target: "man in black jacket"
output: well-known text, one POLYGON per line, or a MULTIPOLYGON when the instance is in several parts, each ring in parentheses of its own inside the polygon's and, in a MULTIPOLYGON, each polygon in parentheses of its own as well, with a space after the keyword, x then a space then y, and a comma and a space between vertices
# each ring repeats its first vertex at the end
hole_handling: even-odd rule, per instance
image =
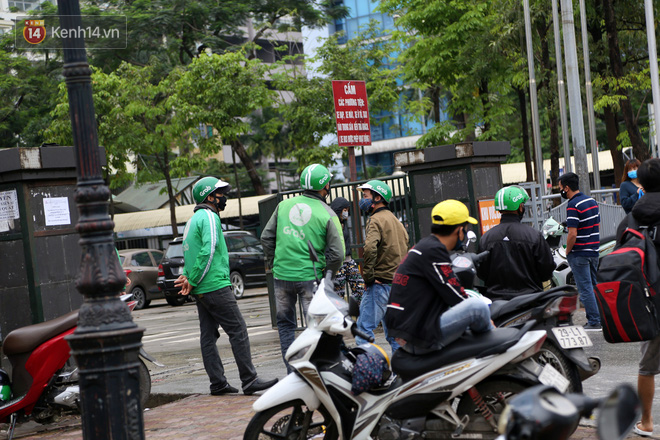
MULTIPOLYGON (((620 224, 617 229, 617 247, 619 246, 623 233, 628 226, 629 218, 632 215, 640 226, 649 227, 649 235, 653 239, 656 249, 660 253, 660 159, 654 158, 642 163, 638 169, 638 179, 644 190, 645 194, 635 204, 631 212, 620 224)), ((640 346, 642 355, 639 365, 638 376, 638 393, 641 401, 642 411, 642 417, 640 422, 636 424, 633 430, 636 434, 643 436, 651 436, 653 432, 652 406, 653 402, 655 382, 654 377, 660 373, 660 335, 653 340, 642 342, 640 346)))
POLYGON ((485 302, 477 298, 469 298, 453 272, 449 251, 460 248, 466 239, 468 223, 477 224, 476 219, 470 217, 467 207, 457 200, 446 200, 436 205, 432 211, 432 234, 418 242, 408 253, 395 273, 385 316, 385 321, 390 334, 403 349, 413 354, 422 354, 441 349, 456 340, 468 329, 476 333, 488 332, 493 326, 490 317, 490 311, 485 302))
POLYGON ((492 299, 510 299, 521 294, 543 291, 543 282, 550 279, 556 266, 549 246, 539 231, 520 223, 525 211, 524 204, 529 198, 525 190, 518 186, 508 186, 499 190, 495 197, 495 209, 502 213, 500 224, 487 231, 480 240, 479 252, 490 251, 489 255, 477 268, 478 275, 484 282, 487 288, 487 296, 492 299))

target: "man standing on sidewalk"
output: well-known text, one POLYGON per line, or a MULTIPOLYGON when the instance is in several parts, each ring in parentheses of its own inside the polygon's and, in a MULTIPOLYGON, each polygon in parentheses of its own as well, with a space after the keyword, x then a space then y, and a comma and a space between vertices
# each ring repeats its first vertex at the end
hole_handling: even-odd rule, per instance
POLYGON ((285 358, 286 352, 294 340, 296 327, 295 310, 296 300, 300 298, 305 316, 316 288, 316 277, 322 277, 324 268, 336 274, 342 264, 345 253, 342 229, 337 214, 324 202, 330 191, 331 175, 327 168, 319 164, 312 164, 304 169, 300 178, 301 187, 305 190, 302 195, 281 201, 264 228, 261 237, 266 263, 273 271, 277 318, 277 323, 282 355, 288 374, 294 371, 285 358), (309 256, 308 241, 312 244, 319 258, 319 263, 315 270, 309 256))
POLYGON ((562 197, 569 200, 567 208, 567 223, 568 232, 566 248, 566 255, 576 283, 580 299, 585 309, 588 322, 584 329, 588 331, 601 331, 600 314, 596 302, 594 293, 599 257, 600 236, 599 231, 600 218, 598 206, 594 199, 586 196, 579 191, 579 178, 576 173, 568 172, 559 177, 558 181, 562 197))
POLYGON ((228 183, 213 177, 206 177, 199 180, 193 187, 193 198, 197 204, 193 216, 186 225, 183 238, 184 264, 183 274, 175 281, 175 286, 181 287, 180 295, 192 294, 196 302, 200 324, 200 343, 204 366, 211 382, 210 391, 213 396, 239 392, 226 379, 216 343, 219 337, 218 326, 228 335, 234 357, 238 368, 244 394, 249 395, 266 389, 277 383, 277 379, 264 381, 257 377, 257 373, 251 359, 250 343, 245 322, 241 314, 231 288, 228 253, 221 227, 219 213, 225 208, 227 199, 225 195, 231 187, 228 183))
MULTIPOLYGON (((392 190, 388 185, 379 180, 372 180, 358 187, 363 193, 363 197, 359 203, 361 211, 370 214, 366 226, 366 235, 364 247, 363 277, 366 285, 366 291, 360 305, 360 315, 357 322, 358 328, 364 333, 371 336, 378 325, 382 322, 386 337, 394 353, 399 346, 392 337, 388 336, 384 318, 395 272, 401 261, 408 252, 409 242, 408 233, 402 224, 387 207, 392 197, 392 190)), ((359 344, 368 342, 357 336, 355 341, 359 344)))

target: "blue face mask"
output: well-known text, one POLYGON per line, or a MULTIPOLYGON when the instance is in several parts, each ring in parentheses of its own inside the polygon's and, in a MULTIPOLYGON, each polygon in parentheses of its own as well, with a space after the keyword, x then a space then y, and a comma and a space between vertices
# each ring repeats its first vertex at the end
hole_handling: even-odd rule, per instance
POLYGON ((464 236, 462 240, 460 237, 460 230, 458 235, 456 244, 453 249, 455 251, 461 250, 464 244, 466 236, 467 235, 465 229, 463 229, 463 234, 464 236))
POLYGON ((359 207, 364 213, 368 213, 370 210, 373 204, 373 200, 370 198, 363 198, 359 200, 359 207))
POLYGON ((633 170, 628 172, 628 177, 631 179, 636 179, 637 177, 637 170, 633 170))

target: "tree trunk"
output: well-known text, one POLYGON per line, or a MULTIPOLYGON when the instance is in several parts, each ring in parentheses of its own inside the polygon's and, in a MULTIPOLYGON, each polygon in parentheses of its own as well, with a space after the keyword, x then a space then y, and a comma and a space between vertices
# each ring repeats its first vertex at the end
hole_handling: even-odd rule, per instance
POLYGON ((164 168, 164 172, 166 183, 168 197, 168 201, 170 210, 170 219, 171 221, 172 235, 174 239, 178 236, 178 232, 176 214, 176 201, 171 179, 170 173, 169 154, 166 148, 163 155, 164 168))
POLYGON ((616 112, 609 106, 604 108, 604 119, 606 127, 607 139, 608 145, 612 158, 613 162, 615 183, 618 188, 621 183, 624 165, 621 151, 618 148, 618 144, 617 137, 619 133, 617 117, 616 112))
POLYGON ((490 124, 489 119, 490 107, 489 94, 488 79, 482 78, 480 82, 479 92, 483 108, 483 116, 484 126, 483 133, 488 133, 490 130, 490 124))
MULTIPOLYGON (((613 75, 617 79, 624 78, 623 65, 620 52, 616 24, 616 19, 613 4, 613 0, 603 0, 603 9, 605 20, 609 52, 609 58, 613 75)), ((626 90, 619 90, 617 93, 626 97, 621 100, 621 106, 624 122, 629 135, 635 157, 639 160, 643 161, 650 158, 650 154, 641 134, 633 113, 632 106, 626 90)))
POLYGON ((525 160, 526 176, 526 182, 534 181, 529 140, 529 129, 527 116, 526 99, 526 94, 522 88, 516 88, 520 107, 522 130, 522 135, 523 151, 525 160))
POLYGON ((436 124, 440 123, 440 88, 436 86, 432 86, 430 90, 430 94, 433 106, 433 112, 432 119, 436 124))
POLYGON ((238 156, 245 168, 252 183, 256 193, 256 195, 265 195, 267 194, 263 186, 261 179, 256 170, 255 164, 252 159, 248 154, 243 144, 239 140, 235 140, 230 142, 231 148, 238 156))

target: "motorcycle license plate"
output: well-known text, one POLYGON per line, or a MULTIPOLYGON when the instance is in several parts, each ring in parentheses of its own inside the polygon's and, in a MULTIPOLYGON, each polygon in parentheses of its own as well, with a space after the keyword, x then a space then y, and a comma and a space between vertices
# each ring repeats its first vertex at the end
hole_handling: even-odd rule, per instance
POLYGON ((583 327, 578 325, 579 326, 574 326, 554 327, 552 330, 561 347, 564 349, 579 348, 589 347, 594 345, 583 327))
POLYGON ((562 393, 566 392, 568 388, 569 384, 569 380, 563 376, 560 372, 549 364, 546 364, 543 368, 542 373, 538 376, 539 382, 545 385, 553 386, 562 393))

